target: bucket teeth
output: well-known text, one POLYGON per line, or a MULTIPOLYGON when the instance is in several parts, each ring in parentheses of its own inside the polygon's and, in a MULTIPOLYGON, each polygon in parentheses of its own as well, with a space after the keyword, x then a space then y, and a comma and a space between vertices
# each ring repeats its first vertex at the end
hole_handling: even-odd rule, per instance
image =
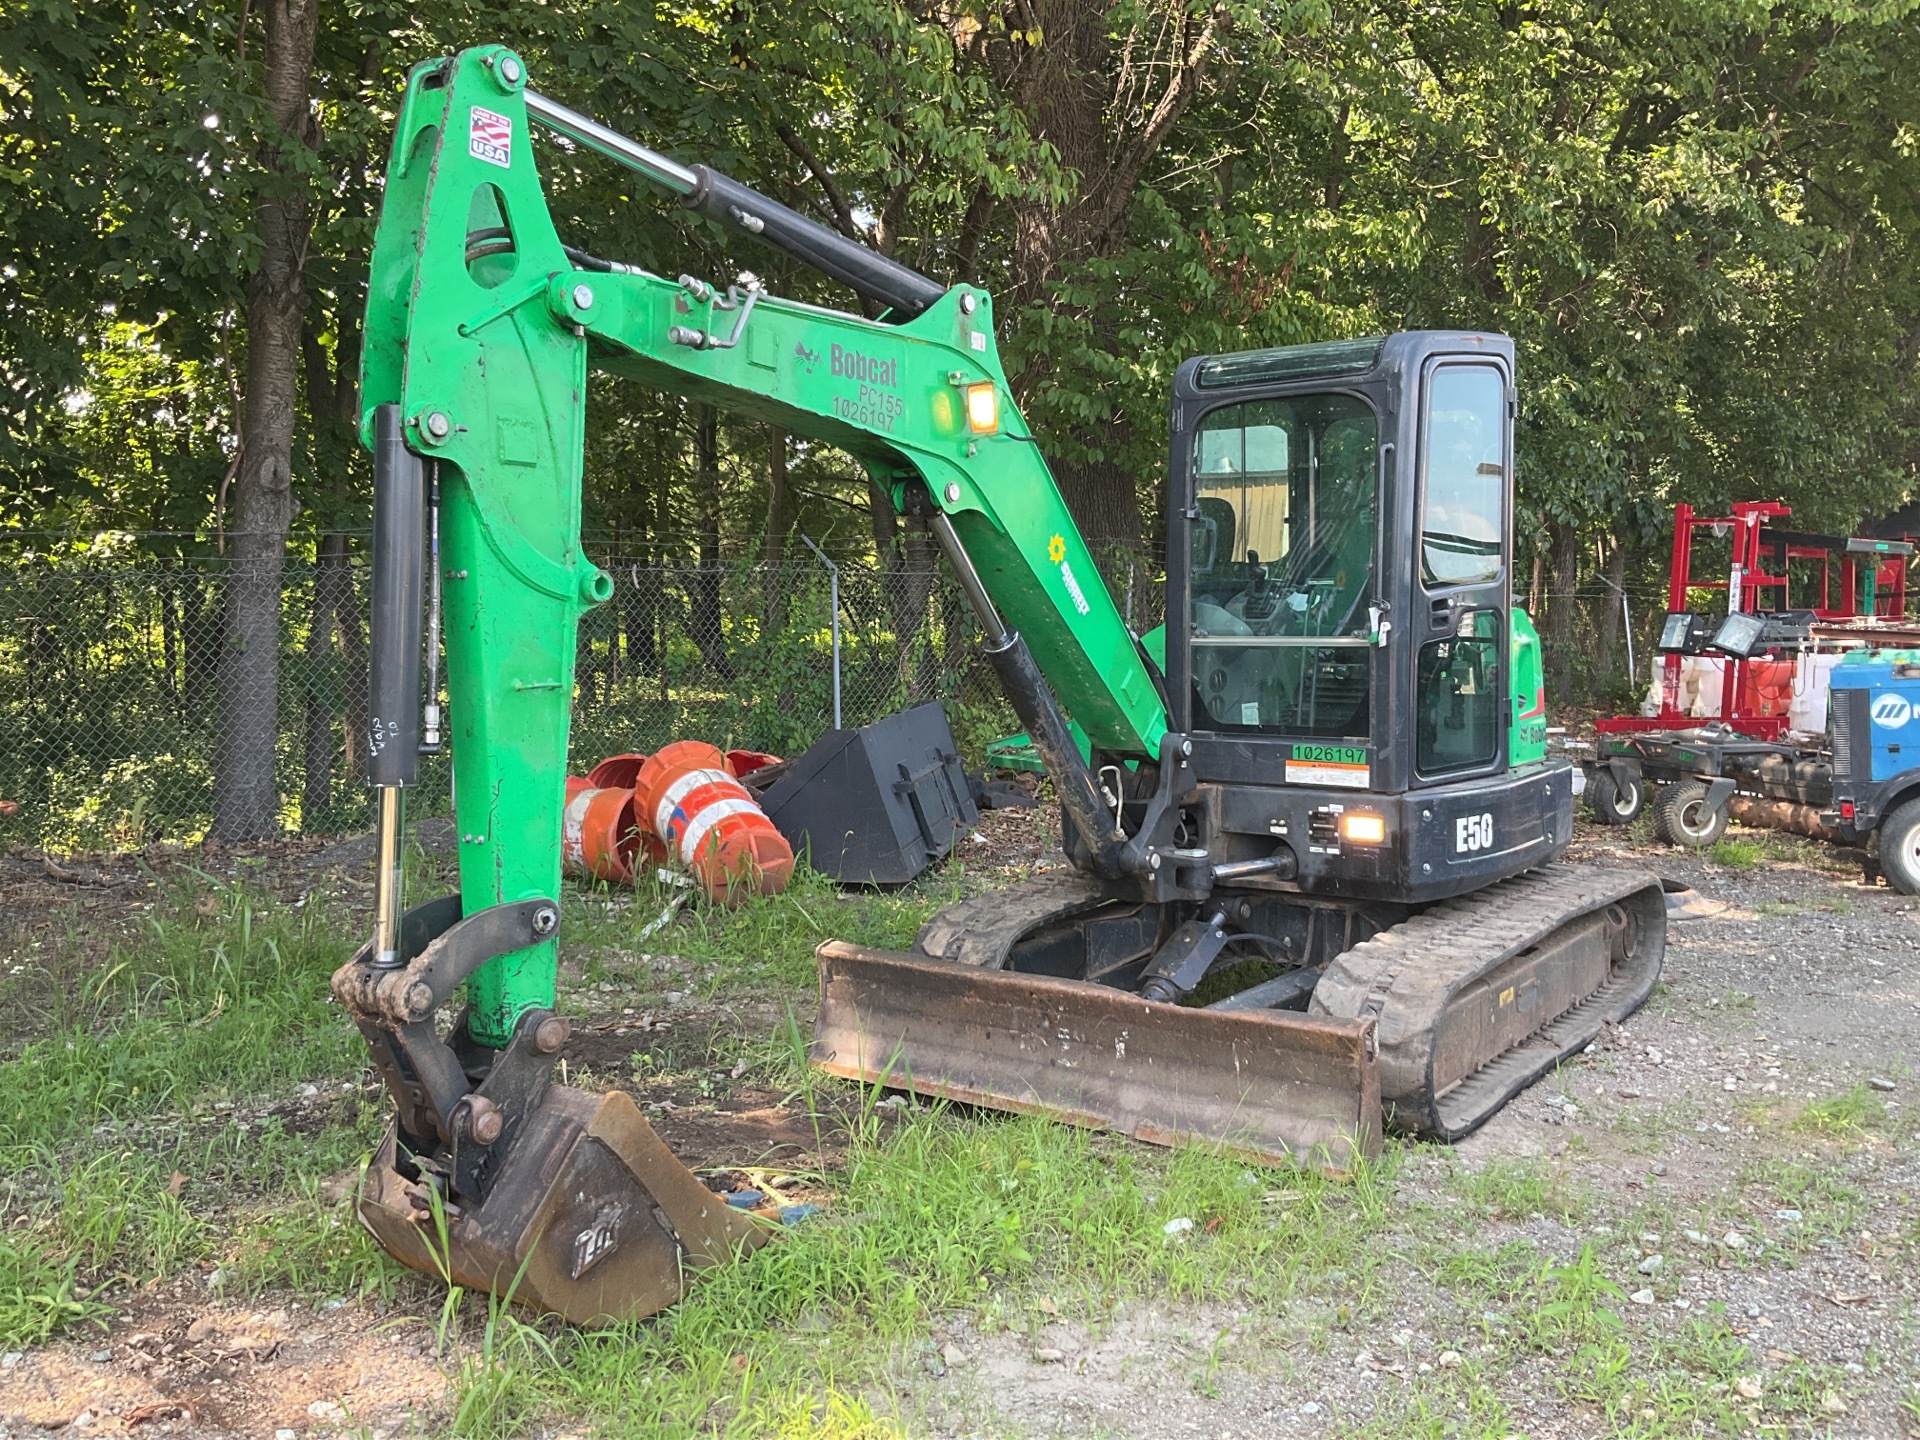
POLYGON ((770 1227, 729 1206, 678 1161, 625 1093, 594 1094, 552 1085, 520 1126, 483 1201, 466 1207, 440 1206, 444 1226, 435 1222, 428 1185, 391 1129, 366 1172, 358 1202, 359 1216, 383 1247, 403 1264, 450 1284, 482 1289, 583 1324, 618 1322, 650 1316, 679 1299, 695 1271, 730 1261, 771 1236, 770 1227))

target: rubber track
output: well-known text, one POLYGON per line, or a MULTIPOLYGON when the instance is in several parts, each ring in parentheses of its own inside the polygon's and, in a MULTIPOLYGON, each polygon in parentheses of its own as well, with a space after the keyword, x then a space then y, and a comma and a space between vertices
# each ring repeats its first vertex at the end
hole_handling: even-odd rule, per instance
POLYGON ((1596 1037, 1605 1022, 1622 1020, 1644 1002, 1658 976, 1665 945, 1665 902, 1659 879, 1648 872, 1557 865, 1512 878, 1467 897, 1442 903, 1351 948, 1333 960, 1314 995, 1309 1012, 1343 1018, 1375 1017, 1379 1035, 1382 1097, 1395 1128, 1436 1139, 1455 1141, 1485 1122, 1508 1098, 1596 1037), (1550 937, 1557 928, 1614 903, 1623 905, 1639 918, 1638 935, 1629 955, 1595 991, 1477 1070, 1442 1097, 1432 1094, 1432 1042, 1438 1021, 1455 994, 1481 976, 1550 937))
POLYGON ((1095 908, 1106 902, 1096 880, 1074 871, 1036 876, 1010 887, 974 896, 939 911, 923 925, 915 940, 915 951, 933 958, 991 969, 1005 969, 1013 943, 1047 923, 1095 908))

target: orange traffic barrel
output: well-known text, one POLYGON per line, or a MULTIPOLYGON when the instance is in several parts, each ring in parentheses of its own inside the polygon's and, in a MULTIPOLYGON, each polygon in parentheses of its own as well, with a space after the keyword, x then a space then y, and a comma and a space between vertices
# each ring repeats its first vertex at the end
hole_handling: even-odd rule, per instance
POLYGON ((713 899, 730 902, 754 894, 780 894, 790 878, 794 861, 792 849, 749 793, 726 769, 724 754, 714 746, 699 741, 680 741, 659 750, 643 765, 636 783, 635 808, 640 819, 665 845, 669 853, 690 870, 713 899))
POLYGON ((1792 699, 1794 663, 1786 660, 1755 659, 1747 662, 1744 673, 1741 697, 1744 709, 1755 716, 1779 716, 1788 714, 1792 699))
POLYGON ((736 779, 743 779, 748 775, 765 768, 781 763, 781 757, 763 752, 736 749, 726 751, 724 757, 726 770, 736 779))
POLYGON ((648 757, 643 753, 625 753, 604 758, 587 773, 586 780, 589 785, 606 788, 631 788, 635 786, 640 769, 648 757))
MULTIPOLYGON (((585 784, 603 788, 631 789, 635 786, 640 769, 648 757, 644 754, 630 752, 604 758, 587 773, 585 784)), ((666 859, 666 850, 648 826, 639 822, 636 811, 635 823, 641 847, 649 863, 658 864, 666 859)))
POLYGON ((619 884, 630 884, 634 876, 634 861, 641 849, 642 835, 636 823, 632 789, 594 786, 588 781, 570 778, 567 783, 567 801, 563 816, 562 857, 566 872, 619 884))

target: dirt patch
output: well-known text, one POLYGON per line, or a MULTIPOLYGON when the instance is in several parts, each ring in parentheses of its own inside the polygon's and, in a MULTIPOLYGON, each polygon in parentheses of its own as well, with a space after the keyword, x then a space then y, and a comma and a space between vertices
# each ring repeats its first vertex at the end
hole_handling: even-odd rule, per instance
POLYGON ((270 1437, 283 1430, 301 1434, 350 1427, 374 1437, 425 1434, 443 1413, 450 1377, 434 1355, 434 1339, 420 1320, 333 1301, 318 1311, 302 1307, 259 1309, 212 1303, 183 1286, 139 1298, 108 1332, 0 1359, 0 1434, 106 1434, 270 1437))
POLYGON ((697 1170, 743 1170, 785 1176, 815 1175, 840 1163, 859 1117, 858 1102, 837 1089, 819 1096, 820 1114, 811 1113, 802 1094, 761 1083, 744 1060, 728 1059, 739 1047, 738 1017, 717 1017, 694 1012, 668 1023, 649 1015, 577 1024, 562 1054, 569 1066, 568 1081, 596 1090, 621 1088, 634 1097, 655 1129, 685 1164, 697 1170))

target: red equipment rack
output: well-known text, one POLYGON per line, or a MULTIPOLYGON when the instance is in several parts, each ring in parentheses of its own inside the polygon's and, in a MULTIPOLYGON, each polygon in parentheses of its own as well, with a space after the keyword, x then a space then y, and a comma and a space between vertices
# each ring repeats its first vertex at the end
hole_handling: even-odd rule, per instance
MULTIPOLYGON (((1905 616, 1908 554, 1881 554, 1873 540, 1837 538, 1772 529, 1765 522, 1792 516, 1791 508, 1778 502, 1737 502, 1730 516, 1700 516, 1686 503, 1676 504, 1669 581, 1668 615, 1690 614, 1689 589, 1726 590, 1728 614, 1796 609, 1789 574, 1791 560, 1819 561, 1819 578, 1797 608, 1811 611, 1819 620, 1899 619, 1905 616), (1702 530, 1732 535, 1732 559, 1726 580, 1693 579, 1692 566, 1695 533, 1702 530), (1833 584, 1837 568, 1838 595, 1833 584)), ((1771 674, 1752 667, 1791 663, 1724 656, 1719 723, 1755 739, 1774 741, 1787 729, 1787 716, 1762 712, 1759 680, 1771 674)), ((1696 728, 1703 722, 1678 706, 1685 657, 1680 650, 1663 647, 1660 710, 1653 716, 1616 716, 1595 722, 1598 733, 1630 733, 1696 728)))

